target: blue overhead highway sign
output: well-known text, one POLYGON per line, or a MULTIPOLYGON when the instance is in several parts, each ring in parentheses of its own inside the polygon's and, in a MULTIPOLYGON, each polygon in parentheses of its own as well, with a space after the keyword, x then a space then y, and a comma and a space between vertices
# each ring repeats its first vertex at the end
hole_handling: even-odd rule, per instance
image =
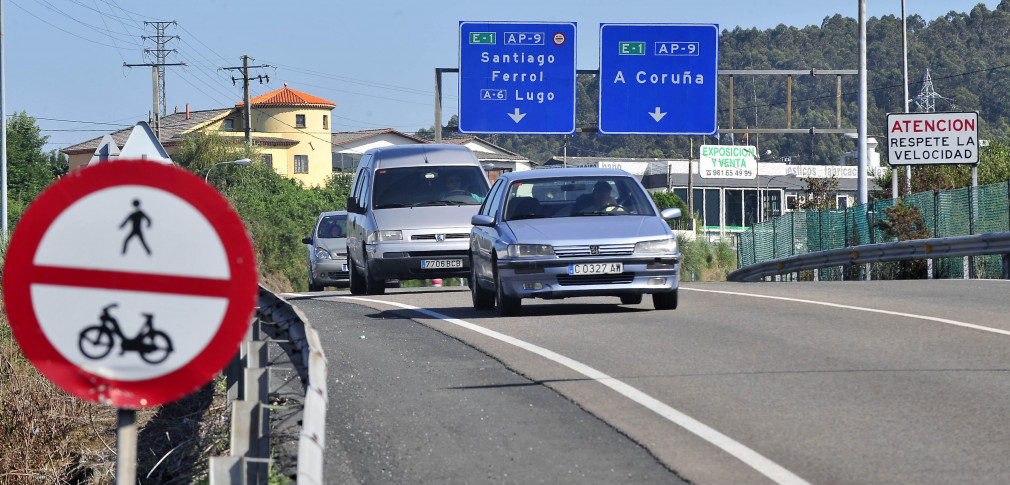
POLYGON ((562 23, 469 22, 462 20, 459 25, 460 33, 459 64, 459 132, 464 133, 566 134, 575 133, 575 98, 576 84, 575 41, 576 23, 562 23))
POLYGON ((719 30, 717 24, 600 24, 600 72, 599 133, 607 134, 715 135, 717 131, 718 42, 719 30))

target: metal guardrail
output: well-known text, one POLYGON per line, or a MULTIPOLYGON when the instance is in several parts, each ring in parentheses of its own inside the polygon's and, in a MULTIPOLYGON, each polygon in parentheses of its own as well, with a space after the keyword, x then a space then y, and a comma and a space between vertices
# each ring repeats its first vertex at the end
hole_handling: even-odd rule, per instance
POLYGON ((839 248, 763 261, 735 270, 727 275, 728 281, 748 282, 757 281, 765 277, 838 266, 869 264, 882 262, 1003 254, 1003 278, 1010 278, 1010 232, 979 235, 926 239, 839 248))
POLYGON ((211 457, 210 462, 210 481, 211 485, 267 484, 269 479, 268 466, 271 454, 269 445, 270 433, 269 407, 266 403, 269 391, 270 375, 268 368, 267 339, 281 347, 290 360, 301 381, 304 398, 302 405, 302 421, 297 450, 297 479, 300 484, 323 485, 323 460, 325 444, 325 415, 327 403, 327 363, 317 333, 300 310, 261 285, 259 289, 258 304, 254 321, 246 340, 242 344, 240 352, 226 370, 228 385, 228 396, 232 411, 231 453, 226 457, 211 457))

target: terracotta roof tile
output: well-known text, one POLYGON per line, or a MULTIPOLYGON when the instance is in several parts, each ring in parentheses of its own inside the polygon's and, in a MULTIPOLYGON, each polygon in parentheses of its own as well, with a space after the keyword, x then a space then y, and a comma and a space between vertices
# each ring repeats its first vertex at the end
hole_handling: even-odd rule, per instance
MULTIPOLYGON (((253 105, 311 105, 333 109, 336 105, 332 102, 312 95, 288 88, 286 82, 283 88, 253 98, 249 101, 253 105)), ((238 102, 235 106, 243 106, 245 102, 238 102)))

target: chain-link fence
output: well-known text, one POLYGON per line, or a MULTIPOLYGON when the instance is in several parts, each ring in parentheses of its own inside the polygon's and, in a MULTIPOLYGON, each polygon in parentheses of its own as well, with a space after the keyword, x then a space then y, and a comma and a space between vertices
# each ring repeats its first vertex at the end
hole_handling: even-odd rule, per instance
MULTIPOLYGON (((880 222, 889 220, 887 210, 897 205, 898 199, 874 201, 842 210, 794 211, 753 226, 738 236, 738 262, 741 267, 767 260, 837 248, 898 241, 897 237, 888 235, 880 222)), ((927 238, 960 236, 1010 231, 1010 181, 991 185, 943 191, 938 190, 906 196, 900 199, 908 209, 918 208, 927 238)), ((1002 260, 999 255, 962 258, 942 258, 934 260, 932 270, 936 278, 1001 278, 1002 260)), ((924 277, 927 266, 924 261, 874 264, 872 279, 888 279, 920 274, 924 277)), ((849 268, 827 268, 821 272, 821 279, 862 279, 867 268, 862 265, 849 268)))

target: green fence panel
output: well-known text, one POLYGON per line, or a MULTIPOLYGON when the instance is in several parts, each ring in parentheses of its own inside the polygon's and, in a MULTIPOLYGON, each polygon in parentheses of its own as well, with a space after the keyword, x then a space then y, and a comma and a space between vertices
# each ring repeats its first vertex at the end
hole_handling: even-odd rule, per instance
MULTIPOLYGON (((894 242, 897 238, 887 236, 880 223, 888 218, 886 211, 897 204, 897 199, 875 201, 843 210, 816 210, 794 211, 755 225, 738 237, 738 259, 741 266, 794 255, 859 245, 894 242)), ((930 237, 949 237, 1010 231, 1010 181, 991 185, 942 191, 932 191, 904 196, 903 201, 907 207, 918 207, 922 215, 924 228, 930 237)), ((970 276, 977 278, 999 278, 1002 274, 1002 256, 995 255, 968 258, 970 276)), ((964 278, 965 258, 943 258, 935 261, 935 274, 942 278, 964 278)), ((821 280, 862 277, 862 268, 823 268, 821 272, 821 280)))

